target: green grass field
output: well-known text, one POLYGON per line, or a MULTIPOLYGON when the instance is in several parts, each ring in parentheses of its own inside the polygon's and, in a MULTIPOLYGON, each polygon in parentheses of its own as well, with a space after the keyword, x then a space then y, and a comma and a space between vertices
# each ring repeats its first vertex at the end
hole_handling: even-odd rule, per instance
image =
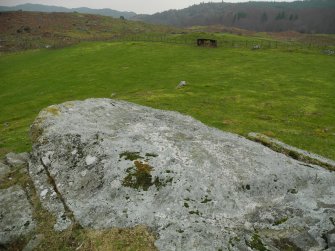
POLYGON ((121 43, 91 42, 56 50, 37 50, 11 54, 0 55, 0 157, 10 151, 29 151, 31 147, 28 133, 29 127, 40 110, 49 105, 66 101, 98 97, 110 97, 115 94, 114 98, 121 99, 157 108, 177 111, 190 115, 206 124, 223 130, 245 135, 252 131, 264 133, 294 146, 314 152, 335 160, 335 57, 321 54, 319 50, 292 51, 275 49, 259 50, 224 48, 211 49, 192 46, 159 43, 129 42, 121 43), (177 90, 176 87, 181 80, 187 81, 188 86, 177 90))

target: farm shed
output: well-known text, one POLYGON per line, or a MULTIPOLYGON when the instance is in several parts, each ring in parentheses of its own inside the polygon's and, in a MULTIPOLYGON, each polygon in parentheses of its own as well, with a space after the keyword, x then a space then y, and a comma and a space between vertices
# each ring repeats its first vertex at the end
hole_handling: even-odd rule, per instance
POLYGON ((209 39, 199 38, 201 39, 197 39, 197 44, 198 46, 207 47, 213 47, 213 48, 217 47, 217 40, 209 39))

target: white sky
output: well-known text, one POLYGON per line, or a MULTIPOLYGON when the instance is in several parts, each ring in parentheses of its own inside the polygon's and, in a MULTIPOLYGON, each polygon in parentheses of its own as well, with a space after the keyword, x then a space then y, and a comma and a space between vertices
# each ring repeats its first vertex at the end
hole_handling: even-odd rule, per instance
MULTIPOLYGON (((182 9, 194 4, 198 4, 202 2, 208 2, 209 0, 204 1, 192 0, 0 0, 0 6, 14 6, 19 4, 30 3, 35 3, 47 5, 61 6, 70 8, 79 7, 86 7, 99 9, 104 8, 108 8, 121 11, 133 11, 139 14, 151 14, 153 13, 171 9, 182 9)), ((246 2, 249 0, 223 0, 226 2, 246 2)), ((274 1, 278 2, 282 0, 262 0, 265 1, 274 1)), ((217 0, 213 0, 213 2, 222 2, 217 0)), ((288 2, 294 0, 285 0, 288 2)))

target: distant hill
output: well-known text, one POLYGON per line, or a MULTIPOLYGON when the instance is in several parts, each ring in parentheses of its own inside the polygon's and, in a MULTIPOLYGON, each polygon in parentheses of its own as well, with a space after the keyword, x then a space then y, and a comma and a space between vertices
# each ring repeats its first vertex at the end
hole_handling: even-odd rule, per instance
POLYGON ((23 10, 21 11, 43 12, 75 12, 87 14, 92 14, 109 16, 113 17, 118 18, 121 16, 125 17, 123 18, 128 18, 132 17, 136 15, 136 13, 132 12, 124 12, 110 9, 106 8, 102 9, 92 9, 84 7, 78 8, 68 8, 55 6, 51 6, 38 4, 31 4, 27 4, 19 5, 12 7, 0 6, 0 12, 14 11, 23 10))
POLYGON ((171 10, 151 15, 138 15, 132 18, 150 23, 172 25, 180 27, 187 27, 201 25, 223 25, 229 27, 234 27, 257 31, 277 32, 284 31, 296 31, 304 33, 335 33, 335 0, 303 0, 305 1, 285 2, 256 2, 234 3, 202 3, 198 5, 194 5, 181 10, 171 10))

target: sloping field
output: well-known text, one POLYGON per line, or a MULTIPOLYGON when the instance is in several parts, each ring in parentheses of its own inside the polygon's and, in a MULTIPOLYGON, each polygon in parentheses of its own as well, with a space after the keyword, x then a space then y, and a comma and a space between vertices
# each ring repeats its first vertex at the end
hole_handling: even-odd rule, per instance
POLYGON ((55 48, 63 47, 83 41, 90 40, 110 40, 117 37, 128 35, 134 35, 146 33, 168 33, 178 31, 178 29, 160 25, 155 25, 104 16, 87 14, 73 13, 57 13, 27 12, 17 11, 15 12, 0 12, 0 51, 15 51, 29 49, 50 47, 55 48))
POLYGON ((104 42, 93 42, 56 50, 36 50, 0 56, 0 156, 10 151, 30 151, 30 143, 28 133, 30 125, 41 109, 51 104, 60 103, 65 101, 95 97, 104 97, 122 99, 161 109, 175 110, 192 116, 207 124, 223 130, 245 135, 251 131, 260 132, 279 139, 294 146, 315 152, 329 158, 335 159, 335 71, 335 57, 323 54, 318 50, 298 51, 279 49, 258 50, 225 48, 208 49, 192 46, 143 42, 108 43, 104 42), (177 84, 184 79, 188 84, 185 88, 176 89, 177 84))

